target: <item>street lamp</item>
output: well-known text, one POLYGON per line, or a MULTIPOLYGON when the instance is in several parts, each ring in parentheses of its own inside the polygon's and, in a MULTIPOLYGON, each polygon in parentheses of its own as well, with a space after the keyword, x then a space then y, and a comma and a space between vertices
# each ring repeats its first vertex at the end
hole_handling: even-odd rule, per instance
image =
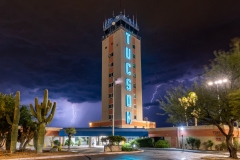
MULTIPOLYGON (((212 82, 213 81, 208 82, 208 85, 213 86, 211 85, 216 85, 217 89, 217 92, 218 102, 220 99, 218 92, 218 85, 221 84, 225 83, 229 80, 225 79, 219 79, 219 80, 212 82)), ((221 112, 220 107, 220 103, 219 106, 219 115, 221 112)), ((220 117, 220 122, 221 120, 221 115, 220 117)))

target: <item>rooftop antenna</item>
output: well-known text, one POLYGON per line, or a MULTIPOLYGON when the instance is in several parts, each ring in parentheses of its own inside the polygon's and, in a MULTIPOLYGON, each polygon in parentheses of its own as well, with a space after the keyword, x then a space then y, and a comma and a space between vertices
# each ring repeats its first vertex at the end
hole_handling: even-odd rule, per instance
POLYGON ((121 0, 120 1, 120 13, 122 11, 121 2, 121 0))
POLYGON ((124 10, 124 18, 125 16, 125 8, 124 10))
POLYGON ((134 24, 134 14, 133 16, 133 26, 134 24))
POLYGON ((114 16, 114 10, 113 12, 113 18, 114 16))
POLYGON ((137 12, 136 14, 136 28, 137 26, 137 12))

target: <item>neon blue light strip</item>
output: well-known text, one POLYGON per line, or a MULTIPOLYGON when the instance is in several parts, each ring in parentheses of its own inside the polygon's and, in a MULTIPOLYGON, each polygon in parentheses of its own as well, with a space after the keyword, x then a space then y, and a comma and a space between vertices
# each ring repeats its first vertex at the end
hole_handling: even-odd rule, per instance
POLYGON ((131 124, 132 123, 131 112, 126 112, 126 124, 131 124))
POLYGON ((126 63, 125 66, 126 74, 131 75, 131 64, 130 63, 126 63))
POLYGON ((126 82, 126 90, 131 91, 131 79, 128 79, 127 77, 126 82))
POLYGON ((131 60, 131 51, 127 46, 126 49, 126 54, 125 52, 126 59, 131 60))
POLYGON ((128 44, 130 44, 130 34, 126 32, 127 45, 128 44))
POLYGON ((131 98, 132 100, 131 95, 126 95, 126 105, 127 107, 131 107, 131 98))

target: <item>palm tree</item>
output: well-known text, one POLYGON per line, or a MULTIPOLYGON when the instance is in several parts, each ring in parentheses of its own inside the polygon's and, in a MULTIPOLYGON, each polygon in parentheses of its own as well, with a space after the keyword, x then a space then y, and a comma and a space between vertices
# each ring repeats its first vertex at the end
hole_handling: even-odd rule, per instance
POLYGON ((68 128, 64 131, 68 134, 68 151, 70 151, 70 149, 71 139, 72 135, 76 134, 76 129, 74 128, 68 128))

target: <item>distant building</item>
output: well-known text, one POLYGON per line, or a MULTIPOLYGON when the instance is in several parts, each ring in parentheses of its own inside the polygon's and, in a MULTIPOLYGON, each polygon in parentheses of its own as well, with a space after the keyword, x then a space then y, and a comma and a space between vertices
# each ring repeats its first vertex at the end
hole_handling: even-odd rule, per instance
POLYGON ((92 122, 88 125, 91 127, 111 127, 113 118, 114 116, 114 126, 121 128, 155 128, 156 125, 155 122, 143 121, 142 94, 142 85, 141 62, 141 38, 138 36, 139 28, 137 24, 137 20, 131 19, 121 13, 117 16, 108 19, 103 23, 103 27, 104 35, 102 39, 102 120, 97 122, 92 122))

